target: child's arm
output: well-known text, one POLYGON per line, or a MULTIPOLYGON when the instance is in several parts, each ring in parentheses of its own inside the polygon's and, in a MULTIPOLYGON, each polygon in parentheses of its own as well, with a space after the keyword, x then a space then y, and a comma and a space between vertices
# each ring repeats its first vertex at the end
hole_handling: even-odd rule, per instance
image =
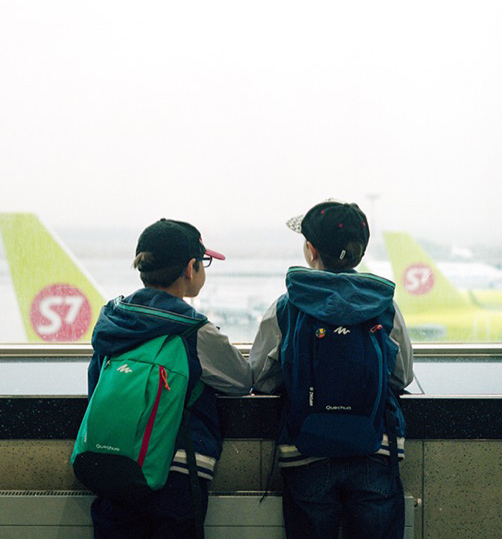
POLYGON ((202 369, 201 381, 212 387, 218 392, 236 396, 249 394, 252 386, 252 375, 250 366, 239 350, 230 343, 228 337, 220 332, 213 323, 209 322, 200 328, 197 333, 197 352, 202 369))
POLYGON ((394 304, 395 311, 394 326, 389 336, 399 347, 395 366, 391 375, 390 383, 394 389, 400 392, 412 382, 414 377, 413 372, 413 352, 411 343, 404 319, 398 307, 394 304))
POLYGON ((264 315, 259 328, 250 352, 249 362, 253 371, 254 389, 262 393, 274 393, 276 389, 282 385, 283 380, 282 371, 278 359, 279 348, 282 336, 278 323, 276 313, 277 300, 269 308, 264 315))

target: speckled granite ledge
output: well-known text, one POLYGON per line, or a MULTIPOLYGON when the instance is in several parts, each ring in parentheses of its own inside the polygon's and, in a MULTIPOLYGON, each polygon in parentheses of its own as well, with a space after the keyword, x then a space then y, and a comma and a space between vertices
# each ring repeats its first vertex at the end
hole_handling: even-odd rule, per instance
MULTIPOLYGON (((502 397, 433 397, 408 395, 401 400, 408 427, 408 439, 432 440, 437 439, 479 439, 498 440, 502 439, 502 397)), ((74 439, 87 404, 87 399, 83 397, 35 397, 0 397, 0 439, 35 440, 74 439)), ((260 396, 239 398, 229 397, 218 397, 218 404, 224 438, 237 439, 274 439, 279 420, 280 400, 276 397, 260 396)))

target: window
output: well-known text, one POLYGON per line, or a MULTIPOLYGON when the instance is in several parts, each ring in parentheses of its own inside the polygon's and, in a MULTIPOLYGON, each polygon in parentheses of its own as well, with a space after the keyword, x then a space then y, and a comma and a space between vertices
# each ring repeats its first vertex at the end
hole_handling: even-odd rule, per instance
POLYGON ((301 238, 285 228, 283 222, 329 196, 358 203, 371 219, 372 239, 362 268, 396 280, 398 301, 416 341, 498 341, 502 335, 502 256, 498 232, 502 225, 499 146, 502 121, 500 59, 500 2, 438 2, 293 5, 289 2, 218 2, 173 5, 158 2, 148 9, 116 2, 84 6, 29 1, 1 6, 0 33, 4 51, 0 60, 3 83, 1 147, 2 211, 34 213, 59 235, 100 288, 97 292, 85 277, 63 275, 68 270, 58 246, 33 217, 2 216, 3 254, 0 260, 1 296, 0 340, 88 341, 97 305, 118 294, 127 294, 141 285, 131 265, 138 233, 161 216, 190 221, 200 229, 207 245, 227 254, 227 262, 215 261, 207 271, 207 285, 193 304, 210 315, 234 341, 251 341, 263 310, 284 290, 284 273, 289 265, 303 263, 301 238), (14 260, 7 250, 14 243, 26 243, 27 257, 14 260), (43 281, 52 269, 57 268, 56 280, 43 281))

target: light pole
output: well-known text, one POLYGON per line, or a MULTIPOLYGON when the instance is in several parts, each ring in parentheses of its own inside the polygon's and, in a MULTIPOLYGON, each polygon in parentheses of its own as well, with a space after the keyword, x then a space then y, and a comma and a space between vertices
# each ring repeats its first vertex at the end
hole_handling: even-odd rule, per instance
POLYGON ((375 234, 376 230, 376 224, 375 226, 376 221, 375 202, 381 195, 377 193, 371 193, 366 195, 366 196, 369 200, 370 204, 370 231, 374 238, 377 235, 375 234))

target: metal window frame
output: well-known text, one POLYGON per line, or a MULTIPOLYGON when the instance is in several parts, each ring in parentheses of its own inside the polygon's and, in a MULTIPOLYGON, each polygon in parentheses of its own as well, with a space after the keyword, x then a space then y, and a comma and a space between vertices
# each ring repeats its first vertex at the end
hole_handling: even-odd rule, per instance
MULTIPOLYGON (((413 343, 415 361, 500 361, 502 357, 502 343, 413 343)), ((56 358, 68 361, 76 360, 80 361, 91 356, 93 352, 91 344, 41 343, 32 344, 21 343, 17 344, 0 344, 0 360, 32 360, 41 361, 50 359, 52 361, 56 358)), ((247 357, 251 347, 251 343, 235 343, 236 347, 247 357)))

